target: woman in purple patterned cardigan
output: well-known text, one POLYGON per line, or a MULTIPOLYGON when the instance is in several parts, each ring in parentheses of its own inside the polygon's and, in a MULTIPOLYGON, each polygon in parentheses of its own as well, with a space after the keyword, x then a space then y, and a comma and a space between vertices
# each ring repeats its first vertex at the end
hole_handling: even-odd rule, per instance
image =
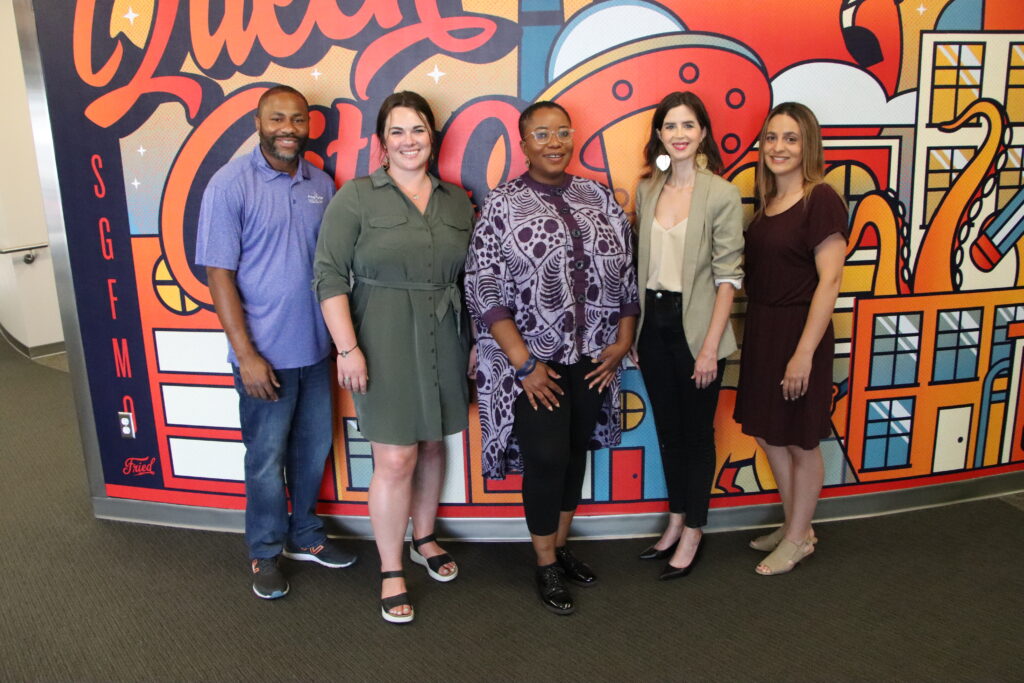
POLYGON ((520 145, 528 161, 528 173, 495 188, 486 199, 472 237, 466 264, 466 297, 477 327, 477 379, 485 477, 501 479, 509 472, 522 472, 525 516, 537 558, 536 580, 542 603, 557 614, 571 613, 575 607, 562 576, 584 587, 597 581, 593 571, 566 547, 571 522, 580 497, 588 449, 616 445, 620 439, 619 404, 620 365, 631 346, 639 305, 629 222, 610 190, 601 184, 565 173, 573 153, 573 131, 568 113, 554 102, 537 102, 526 109, 519 118, 520 145))

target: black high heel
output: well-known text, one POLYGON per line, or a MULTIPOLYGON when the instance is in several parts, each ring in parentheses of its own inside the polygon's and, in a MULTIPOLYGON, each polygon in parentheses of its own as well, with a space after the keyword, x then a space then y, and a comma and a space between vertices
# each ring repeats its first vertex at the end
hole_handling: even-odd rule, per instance
POLYGON ((678 568, 674 566, 669 562, 659 577, 659 580, 666 581, 686 577, 693 569, 696 565, 699 559, 704 546, 702 541, 698 546, 691 561, 686 567, 678 568))
POLYGON ((679 542, 678 538, 672 545, 665 549, 657 549, 654 545, 650 546, 639 555, 639 559, 644 560, 661 560, 672 556, 679 542))

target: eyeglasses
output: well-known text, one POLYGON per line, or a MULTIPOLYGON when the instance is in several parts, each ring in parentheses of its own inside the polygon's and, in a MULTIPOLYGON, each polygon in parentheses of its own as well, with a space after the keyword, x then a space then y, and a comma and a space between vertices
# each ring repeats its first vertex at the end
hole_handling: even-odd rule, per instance
MULTIPOLYGON (((551 131, 545 128, 541 128, 530 132, 527 134, 533 136, 536 141, 541 144, 547 143, 550 139, 552 135, 551 131)), ((567 142, 573 139, 574 129, 564 127, 559 129, 553 134, 562 142, 567 142)))

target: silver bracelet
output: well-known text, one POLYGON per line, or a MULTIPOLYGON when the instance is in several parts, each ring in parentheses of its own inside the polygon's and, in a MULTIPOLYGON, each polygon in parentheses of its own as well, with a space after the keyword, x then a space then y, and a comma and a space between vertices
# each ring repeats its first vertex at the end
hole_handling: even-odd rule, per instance
POLYGON ((358 343, 347 350, 339 350, 338 353, 339 356, 344 359, 351 353, 358 348, 358 343))

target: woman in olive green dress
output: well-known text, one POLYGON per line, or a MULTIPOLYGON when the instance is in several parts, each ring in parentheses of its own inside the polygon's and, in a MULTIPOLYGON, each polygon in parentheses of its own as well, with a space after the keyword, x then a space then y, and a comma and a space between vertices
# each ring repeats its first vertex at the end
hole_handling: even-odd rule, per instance
POLYGON ((444 437, 466 429, 468 417, 467 369, 469 328, 463 316, 459 286, 473 218, 472 205, 463 189, 435 178, 427 170, 435 152, 434 119, 427 102, 414 92, 398 92, 386 98, 377 117, 377 133, 383 153, 382 167, 369 176, 348 182, 337 193, 326 210, 317 247, 314 283, 325 319, 338 352, 338 382, 353 395, 361 434, 372 443, 374 470, 369 489, 369 513, 382 563, 381 615, 387 622, 411 622, 414 612, 405 589, 401 553, 408 521, 412 517, 413 541, 409 556, 439 582, 455 579, 459 568, 434 540, 434 527, 445 468, 444 437))

